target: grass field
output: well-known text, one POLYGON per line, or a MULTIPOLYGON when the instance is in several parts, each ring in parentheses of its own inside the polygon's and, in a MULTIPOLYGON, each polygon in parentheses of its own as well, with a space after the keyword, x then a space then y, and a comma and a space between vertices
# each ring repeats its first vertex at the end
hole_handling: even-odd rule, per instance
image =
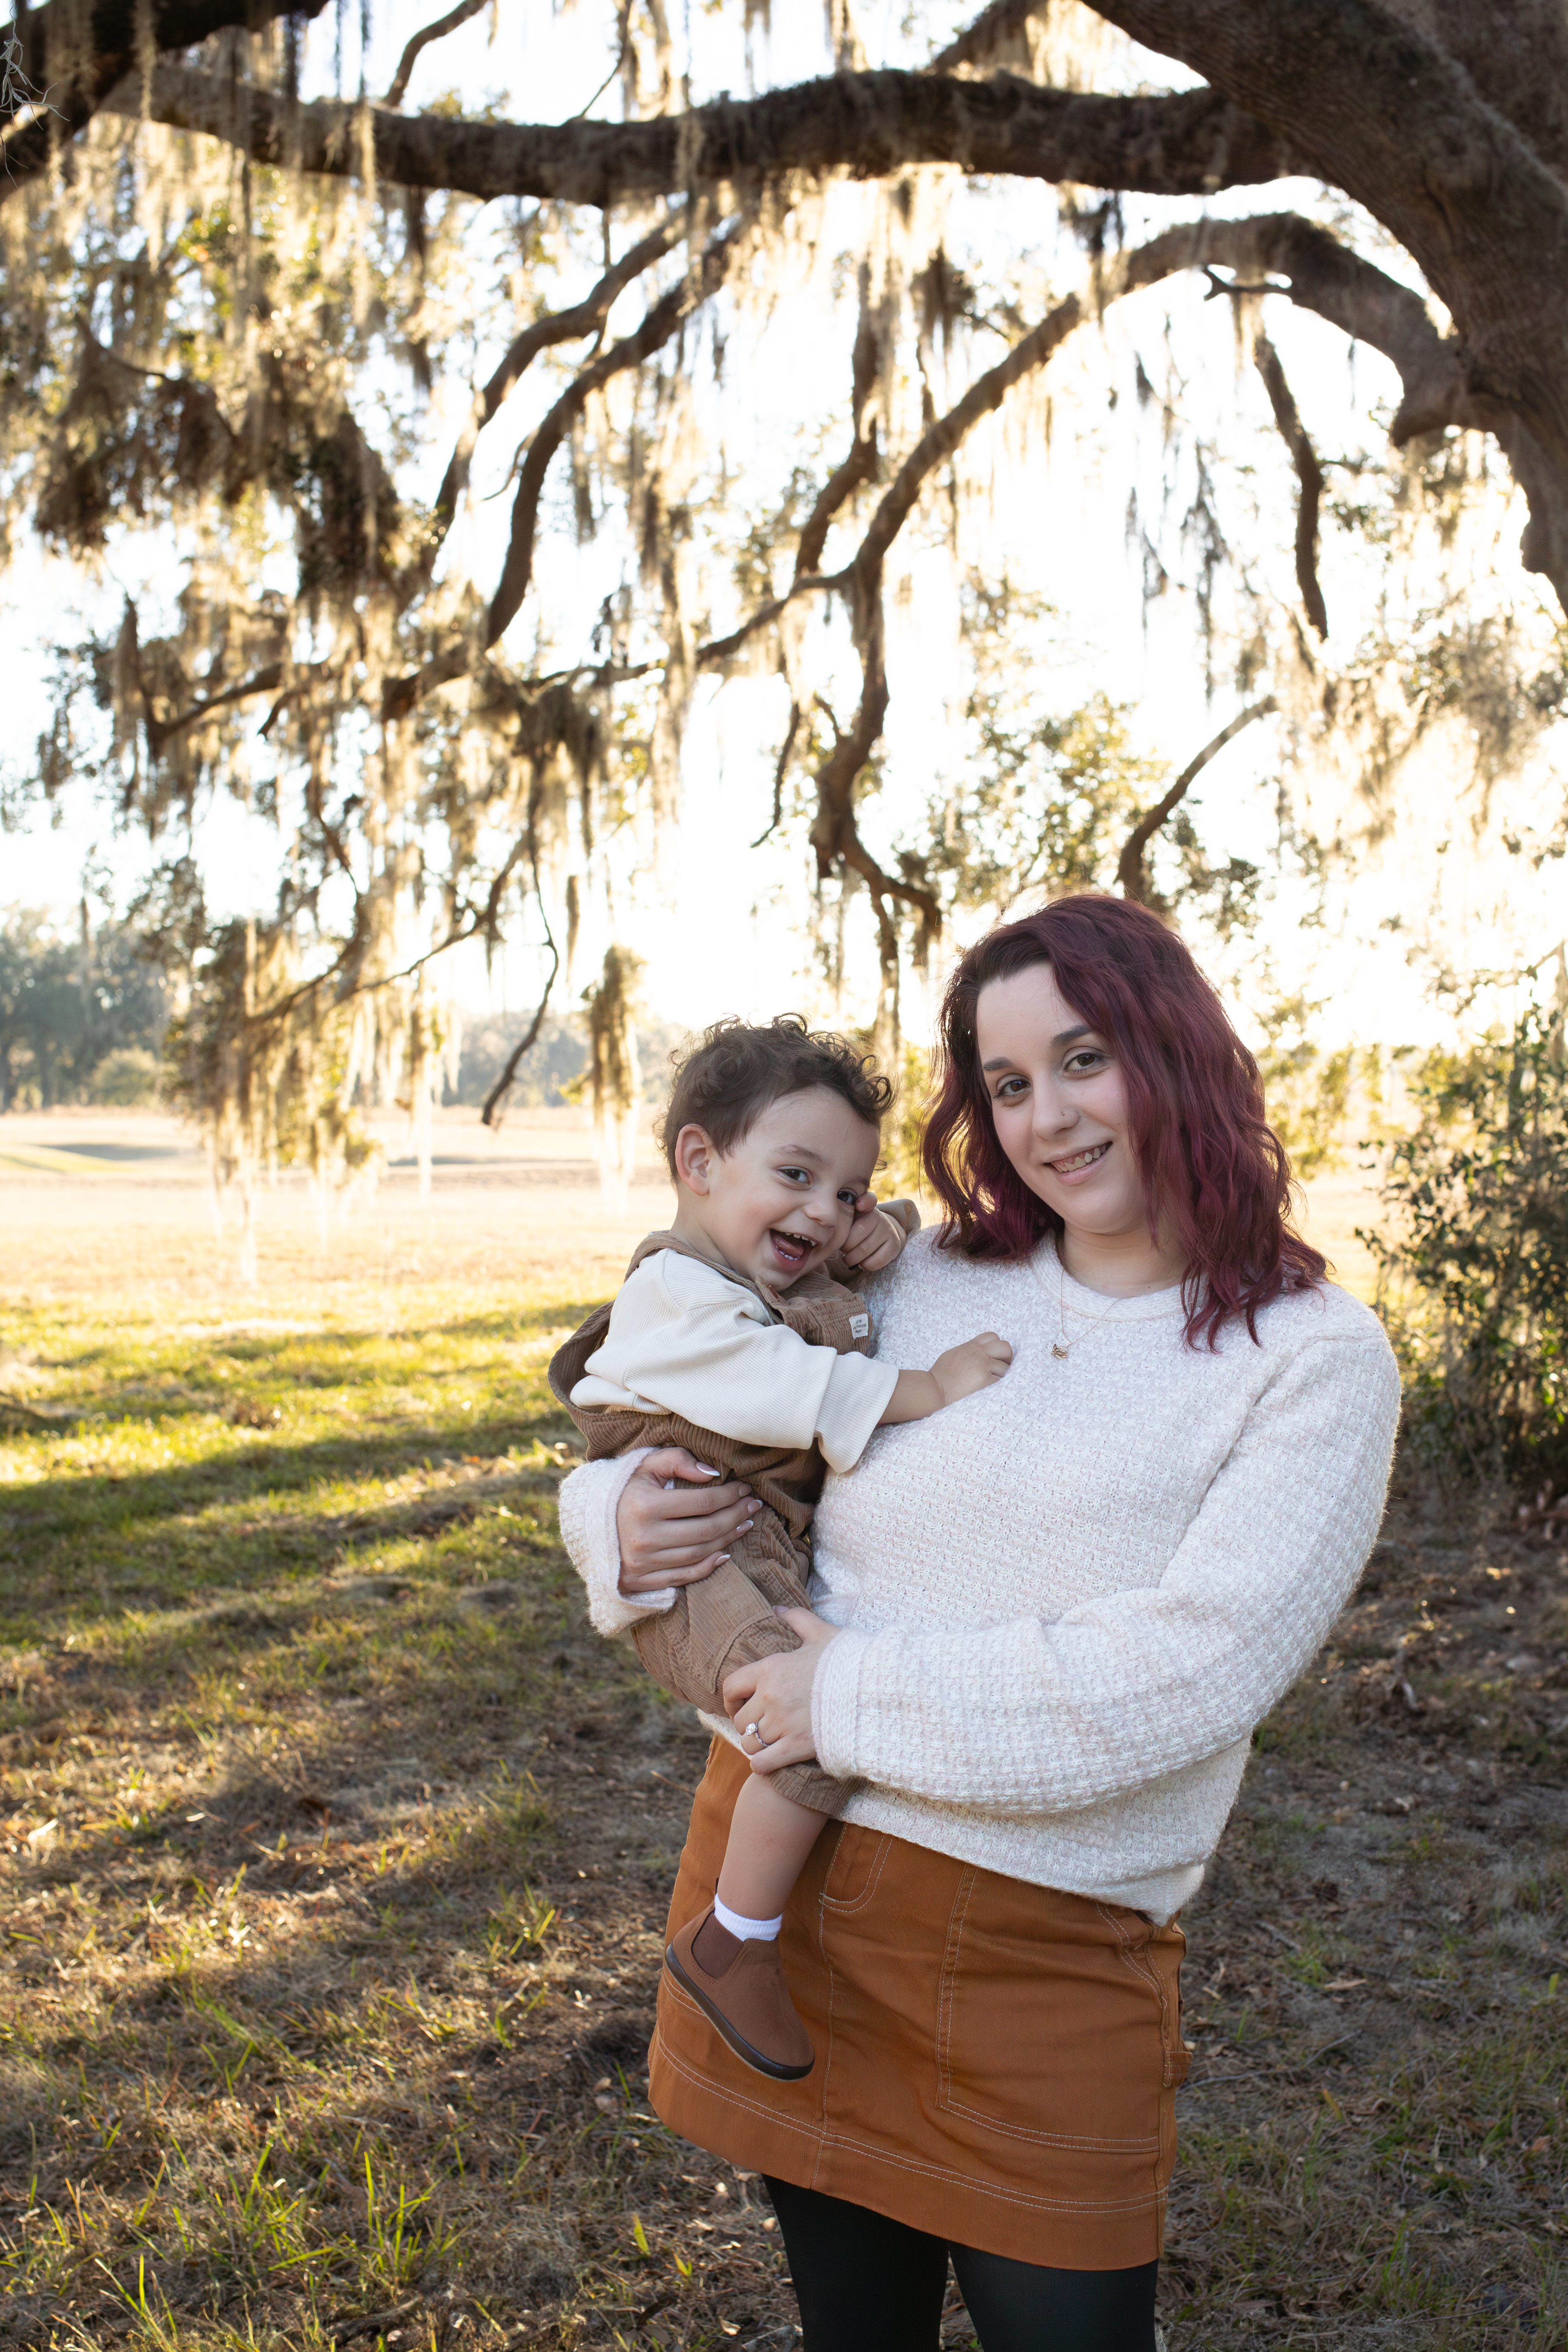
MULTIPOLYGON (((268 1204, 258 1288, 238 1290, 189 1162, 83 1128, 63 1168, 7 1121, 0 1392, 0 2345, 154 2347, 786 2347, 795 2337, 778 2236, 758 2184, 670 2137, 646 2108, 644 2060, 668 1891, 705 1743, 691 1722, 588 1632, 553 1520, 570 1437, 542 1379, 552 1342, 612 1286, 628 1243, 664 1210, 653 1185, 624 1224, 605 1223, 559 1125, 504 1162, 443 1170, 423 1206, 397 1183, 323 1247, 301 1196, 268 1204)), ((1187 1919, 1190 2076, 1162 2305, 1170 2352, 1568 2344, 1563 1918, 1568 1895, 1568 1618, 1562 1552, 1512 1528, 1500 1500, 1403 1480, 1364 1588, 1323 1655, 1265 1729, 1217 1866, 1187 1919)), ((954 2302, 946 2340, 972 2340, 954 2302)))

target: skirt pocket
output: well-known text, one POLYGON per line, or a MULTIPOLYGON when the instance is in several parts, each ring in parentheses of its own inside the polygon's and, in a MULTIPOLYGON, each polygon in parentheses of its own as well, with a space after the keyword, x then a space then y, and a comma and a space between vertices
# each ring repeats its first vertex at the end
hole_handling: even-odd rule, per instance
POLYGON ((1136 1916, 965 1868, 953 1902, 941 1977, 936 2056, 938 2105, 960 2124, 1040 2147, 1154 2158, 1160 2147, 1160 2097, 1168 2074, 1163 2027, 1165 1999, 1156 1972, 1137 1953, 1136 1916))
POLYGON ((841 1832, 827 1871, 821 1899, 824 1910, 847 1917, 865 1908, 873 1899, 885 1864, 896 1843, 888 1835, 858 1826, 846 1824, 841 1832))

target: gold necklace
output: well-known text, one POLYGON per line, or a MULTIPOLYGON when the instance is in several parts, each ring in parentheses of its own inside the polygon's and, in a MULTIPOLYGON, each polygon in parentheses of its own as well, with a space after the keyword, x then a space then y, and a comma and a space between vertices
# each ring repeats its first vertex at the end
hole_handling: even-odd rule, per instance
POLYGON ((1079 1344, 1089 1337, 1121 1300, 1113 1297, 1100 1312, 1089 1321, 1088 1329, 1079 1335, 1076 1341, 1068 1341, 1065 1327, 1065 1268, 1058 1254, 1058 1298, 1059 1340, 1052 1343, 1052 1355, 1058 1359, 1067 1360, 1072 1345, 1079 1344))
MULTIPOLYGON (((1053 1245, 1058 1274, 1058 1339, 1050 1346, 1053 1358, 1065 1360, 1073 1347, 1081 1345, 1117 1307, 1126 1304, 1124 1297, 1111 1297, 1100 1313, 1089 1320, 1089 1328, 1069 1342, 1066 1331, 1065 1267, 1059 1253, 1053 1245)), ((1152 1315, 1128 1317, 1121 1319, 1131 1322, 1162 1319, 1175 1310, 1166 1307, 1152 1315)), ((1085 1311, 1074 1307, 1074 1312, 1082 1315, 1085 1311)), ((1037 1265, 1034 1269, 1038 1280, 1038 1270, 1037 1265)))

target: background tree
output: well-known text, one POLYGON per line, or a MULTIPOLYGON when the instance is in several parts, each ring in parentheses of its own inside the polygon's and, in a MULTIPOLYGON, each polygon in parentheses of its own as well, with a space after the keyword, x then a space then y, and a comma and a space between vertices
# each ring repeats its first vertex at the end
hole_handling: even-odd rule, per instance
POLYGON ((156 1093, 157 1060, 169 1018, 165 992, 142 937, 131 926, 113 922, 93 930, 84 901, 80 931, 75 940, 62 940, 51 919, 40 910, 16 907, 0 915, 0 1111, 25 1100, 47 1108, 63 1101, 146 1101, 156 1093))
MULTIPOLYGON (((603 968, 590 1009, 596 1070, 633 1069, 626 953, 649 835, 677 806, 681 737, 704 681, 773 677, 781 724, 758 819, 803 836, 826 959, 841 953, 846 908, 868 909, 882 978, 879 1041, 896 1042, 899 974, 963 907, 1094 879, 1245 921, 1254 869, 1198 838, 1184 782, 1142 768, 1111 704, 1005 714, 987 663, 997 583, 959 600, 972 660, 975 769, 911 832, 878 822, 902 608, 892 589, 916 540, 963 545, 1007 421, 1043 453, 1056 375, 1142 294, 1194 277, 1213 297, 1213 354, 1246 357, 1294 505, 1289 599, 1261 581, 1222 447, 1160 362, 1157 313, 1133 383, 1181 507, 1129 504, 1152 596, 1184 570, 1218 720, 1278 712, 1284 764, 1347 757, 1376 793, 1444 712, 1467 721, 1478 774, 1515 765, 1563 706, 1563 676, 1510 613, 1465 609, 1460 518, 1493 449, 1527 501, 1521 565, 1568 593, 1568 431, 1558 265, 1568 236, 1563 24, 1545 0, 1480 13, 1456 0, 1105 0, 1098 10, 996 0, 945 42, 916 14, 899 59, 872 67, 839 0, 829 76, 691 105, 662 7, 606 9, 606 89, 567 119, 527 123, 405 103, 436 44, 476 11, 460 5, 410 40, 386 97, 300 97, 303 12, 225 0, 101 0, 89 16, 52 0, 17 18, 21 102, 5 126, 0 452, 9 521, 88 564, 139 542, 183 562, 179 596, 128 595, 116 628, 67 649, 32 792, 96 775, 127 823, 178 836, 210 788, 278 814, 284 836, 277 910, 244 936, 213 929, 173 860, 146 908, 193 999, 184 1087, 239 1168, 290 1128, 339 1121, 363 1084, 427 1102, 441 1062, 435 959, 461 940, 537 941, 545 993, 580 952, 603 968), (843 353, 819 364, 820 456, 751 509, 704 448, 736 339, 844 254, 843 353), (1384 355, 1403 386, 1383 457, 1363 451, 1331 473, 1309 436, 1265 314, 1286 306, 1384 355), (964 187, 1010 178, 1050 189, 1079 250, 1076 285, 1052 286, 1030 252, 998 258, 959 218, 964 187), (1358 537, 1387 583, 1380 633, 1330 658, 1324 524, 1358 537), (420 496, 434 373, 472 376, 469 410, 420 496), (1438 593, 1405 594, 1399 566, 1417 545, 1438 593), (1160 90, 1117 33, 1147 45, 1180 86, 1160 90), (562 593, 595 559, 600 595, 562 593), (475 492, 508 492, 502 533, 475 492), (1261 193, 1291 177, 1294 209, 1261 193)), ((628 1087, 598 1088, 608 1135, 628 1087)))

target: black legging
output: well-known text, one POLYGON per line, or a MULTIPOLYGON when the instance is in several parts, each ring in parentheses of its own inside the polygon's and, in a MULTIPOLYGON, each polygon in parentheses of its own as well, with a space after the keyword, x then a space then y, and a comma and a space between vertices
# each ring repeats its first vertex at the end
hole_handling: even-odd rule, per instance
POLYGON ((949 2255, 984 2352, 1154 2352, 1155 2261, 1131 2269, 1094 2272, 1047 2268, 960 2246, 843 2200, 769 2178, 766 2182, 783 2233, 801 2315, 805 2352, 937 2352, 949 2255))

